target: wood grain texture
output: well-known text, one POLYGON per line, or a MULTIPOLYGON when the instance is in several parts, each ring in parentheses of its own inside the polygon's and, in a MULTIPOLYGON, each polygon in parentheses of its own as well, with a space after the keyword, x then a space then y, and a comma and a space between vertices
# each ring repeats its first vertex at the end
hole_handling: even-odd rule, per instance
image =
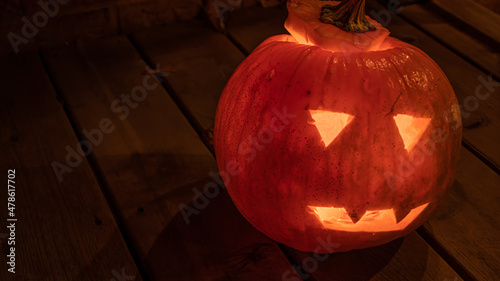
POLYGON ((500 15, 496 13, 484 6, 471 0, 433 0, 432 3, 458 18, 459 19, 468 24, 485 35, 493 39, 497 42, 500 42, 500 15))
MULTIPOLYGON (((76 149, 78 141, 37 54, 1 57, 3 71, 0 76, 1 93, 0 116, 1 123, 0 130, 0 165, 4 186, 0 196, 0 217, 3 226, 7 218, 7 169, 15 169, 16 203, 16 255, 17 261, 16 274, 8 273, 4 255, 0 267, 0 280, 110 280, 115 277, 114 272, 122 277, 122 270, 128 276, 135 276, 135 280, 141 280, 139 274, 107 203, 85 157, 78 164, 76 158, 71 172, 64 174, 61 183, 50 165, 55 161, 66 165, 67 152, 66 146, 76 149)), ((1 236, 2 254, 10 250, 5 237, 1 236)), ((4 225, 0 232, 7 232, 4 225)))
POLYGON ((152 65, 160 64, 172 73, 167 78, 168 86, 177 90, 171 93, 176 101, 180 104, 181 108, 189 108, 188 118, 190 118, 198 124, 197 131, 210 129, 214 122, 214 114, 218 99, 228 79, 238 65, 243 60, 244 55, 223 35, 207 28, 195 22, 176 24, 165 27, 134 33, 131 38, 152 65))
POLYGON ((429 221, 423 227, 424 231, 435 239, 452 256, 456 259, 461 266, 467 270, 469 274, 478 280, 500 280, 500 247, 497 242, 500 237, 500 220, 496 214, 500 207, 500 176, 493 171, 467 150, 462 148, 461 159, 455 182, 449 195, 443 205, 429 221))
POLYGON ((305 277, 312 276, 313 280, 322 281, 337 280, 341 281, 362 280, 378 280, 382 281, 389 280, 403 280, 414 281, 427 280, 432 281, 439 280, 458 281, 463 279, 415 232, 411 234, 381 246, 360 250, 355 250, 344 253, 337 253, 331 254, 323 261, 319 260, 315 264, 315 254, 302 252, 289 248, 286 250, 293 258, 296 262, 295 266, 300 273, 305 277))
MULTIPOLYGON (((499 236, 498 229, 499 220, 495 214, 499 207, 500 192, 497 187, 500 183, 498 176, 476 157, 466 150, 463 150, 457 179, 445 204, 436 215, 431 218, 423 227, 439 245, 458 260, 458 264, 465 269, 468 274, 480 280, 498 280, 498 248, 495 243, 499 236)), ((477 84, 474 80, 481 72, 460 59, 454 54, 393 14, 389 28, 394 36, 411 42, 424 50, 439 63, 454 85, 456 93, 464 99, 469 91, 473 93, 477 84)), ((465 129, 467 133, 465 139, 477 143, 486 142, 483 146, 489 151, 498 152, 498 131, 491 127, 486 130, 465 129)), ((478 129, 484 126, 489 126, 498 119, 497 100, 486 100, 480 110, 471 113, 470 118, 474 118, 474 114, 484 114, 492 118, 485 124, 481 123, 478 129)), ((384 7, 378 5, 372 6, 367 10, 381 11, 384 7)), ((467 117, 463 124, 470 124, 467 117)), ((488 154, 490 157, 497 154, 488 154)), ((365 274, 362 270, 360 274, 365 274)))
MULTIPOLYGON (((372 277, 376 280, 421 280, 417 278, 425 280, 446 280, 444 278, 460 280, 458 276, 422 238, 414 233, 403 241, 404 247, 400 247, 400 242, 393 243, 380 249, 372 249, 350 253, 333 255, 327 260, 321 263, 321 269, 311 274, 315 280, 366 280, 372 277), (339 264, 336 257, 346 256, 350 257, 339 264), (383 255, 384 259, 379 258, 383 255)), ((176 41, 177 37, 170 36, 168 41, 155 40, 154 44, 148 40, 145 44, 145 36, 134 36, 136 44, 140 45, 143 52, 151 59, 152 63, 167 64, 166 54, 160 54, 159 49, 165 49, 169 42, 176 41), (153 51, 149 49, 152 45, 153 51)), ((245 18, 243 11, 237 18, 244 18, 247 27, 239 29, 248 31, 249 37, 258 36, 257 38, 248 38, 238 42, 250 52, 257 41, 265 39, 258 31, 262 26, 254 17, 261 14, 252 9, 252 15, 245 18), (256 23, 257 30, 252 30, 252 23, 256 23)), ((178 77, 176 83, 181 85, 186 84, 195 79, 205 80, 212 76, 213 71, 204 71, 196 65, 191 65, 183 71, 183 75, 178 77)), ((289 248, 286 253, 294 259, 295 263, 300 264, 304 258, 309 257, 311 253, 303 253, 289 248)), ((210 46, 203 42, 199 42, 196 49, 191 49, 191 56, 201 53, 210 46)), ((185 88, 172 85, 172 90, 178 95, 185 95, 185 88)), ((213 100, 208 102, 208 97, 199 97, 209 104, 216 104, 218 98, 214 95, 209 97, 213 100)), ((283 280, 301 280, 284 271, 283 280)), ((166 31, 160 30, 157 34, 152 31, 148 33, 148 38, 156 38, 166 31)), ((173 27, 169 27, 171 35, 176 33, 182 38, 180 30, 173 27)), ((246 34, 239 34, 233 30, 234 38, 244 38, 246 34)), ((211 88, 206 88, 207 91, 215 91, 220 89, 215 83, 211 88)), ((197 97, 200 92, 186 93, 197 97)), ((215 110, 211 110, 210 119, 214 118, 215 110)), ((176 57, 176 53, 172 52, 168 57, 176 57)), ((190 104, 186 104, 186 110, 191 110, 190 104)), ((270 27, 271 30, 279 30, 279 28, 270 27)), ((303 274, 302 277, 308 277, 303 274)))
POLYGON ((499 2, 496 0, 473 0, 473 1, 478 3, 495 12, 498 14, 500 14, 500 2, 499 2))
POLYGON ((475 63, 483 69, 497 77, 500 77, 500 51, 492 46, 481 42, 477 40, 469 34, 456 27, 451 23, 444 19, 442 15, 436 11, 433 5, 429 3, 407 6, 402 9, 400 14, 403 18, 432 36, 444 44, 450 49, 471 61, 475 63))
POLYGON ((219 195, 209 200, 206 207, 200 210, 200 214, 191 216, 189 225, 178 212, 178 203, 184 203, 193 208, 198 204, 203 204, 203 199, 193 200, 193 188, 202 192, 206 185, 214 183, 212 179, 205 180, 183 187, 144 205, 144 212, 130 219, 135 226, 145 229, 151 222, 163 225, 162 231, 156 236, 155 240, 145 258, 147 271, 151 273, 151 280, 242 280, 246 281, 263 280, 273 281, 281 279, 283 274, 290 272, 290 277, 299 278, 295 271, 275 242, 259 232, 243 218, 236 208, 225 190, 221 190, 219 195))
POLYGON ((246 55, 247 55, 264 40, 271 36, 279 34, 288 34, 287 30, 283 27, 287 16, 286 6, 277 6, 279 7, 268 8, 264 9, 260 7, 252 7, 235 11, 233 14, 233 18, 228 22, 227 29, 228 37, 232 39, 234 43, 242 49, 246 55))
MULTIPOLYGON (((83 44, 78 47, 54 49, 43 54, 55 82, 81 129, 98 128, 101 118, 109 118, 116 127, 114 131, 104 136, 102 143, 94 148, 94 156, 118 208, 118 213, 135 251, 150 280, 226 280, 230 278, 237 280, 277 280, 290 265, 275 243, 255 230, 241 217, 223 191, 208 203, 203 203, 199 192, 203 192, 210 171, 217 172, 215 160, 168 94, 158 83, 157 87, 147 92, 147 96, 133 107, 126 119, 119 119, 123 112, 114 113, 112 103, 121 98, 122 93, 131 95, 134 88, 143 84, 143 79, 149 75, 144 72, 146 65, 126 37, 113 37, 104 40, 83 44), (190 215, 187 222, 178 209, 181 203, 196 209, 197 215, 190 215)), ((167 78, 173 75, 174 70, 169 70, 167 78)))

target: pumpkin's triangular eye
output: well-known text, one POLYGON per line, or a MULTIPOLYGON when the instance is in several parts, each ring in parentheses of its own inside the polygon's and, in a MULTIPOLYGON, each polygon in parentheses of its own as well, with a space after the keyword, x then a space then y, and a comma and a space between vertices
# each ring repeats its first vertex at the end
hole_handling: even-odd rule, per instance
POLYGON ((409 153, 417 143, 427 128, 432 118, 417 118, 407 115, 399 114, 393 117, 395 121, 405 146, 405 148, 409 153))
POLYGON ((326 148, 339 134, 352 120, 354 116, 344 113, 335 112, 320 110, 309 110, 311 115, 314 120, 314 124, 318 130, 322 139, 326 148))

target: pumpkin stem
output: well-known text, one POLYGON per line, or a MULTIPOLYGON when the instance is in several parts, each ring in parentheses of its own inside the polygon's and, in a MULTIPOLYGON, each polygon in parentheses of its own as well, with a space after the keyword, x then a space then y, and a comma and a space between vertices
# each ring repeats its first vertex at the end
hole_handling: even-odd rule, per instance
POLYGON ((377 29, 371 24, 370 24, 366 18, 365 11, 365 0, 343 0, 341 3, 335 6, 331 5, 324 5, 321 10, 321 14, 320 19, 321 22, 334 25, 346 31, 353 32, 362 33, 377 29))

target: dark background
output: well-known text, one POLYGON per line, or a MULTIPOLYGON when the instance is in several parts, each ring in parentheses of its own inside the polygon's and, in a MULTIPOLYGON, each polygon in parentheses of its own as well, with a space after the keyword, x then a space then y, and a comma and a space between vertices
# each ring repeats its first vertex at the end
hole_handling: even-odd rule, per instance
POLYGON ((41 9, 37 1, 8 0, 0 2, 0 177, 6 184, 9 169, 15 169, 16 202, 16 274, 8 273, 7 257, 10 253, 7 202, 7 184, 0 186, 0 280, 388 280, 500 280, 500 253, 497 242, 500 237, 499 141, 500 135, 500 2, 492 0, 367 1, 366 14, 388 14, 387 26, 392 36, 419 47, 435 60, 447 75, 463 108, 463 138, 461 159, 455 182, 445 203, 431 219, 410 235, 379 247, 318 257, 313 253, 304 253, 273 241, 255 229, 241 216, 221 185, 217 195, 207 201, 201 195, 208 184, 219 182, 211 175, 217 171, 212 139, 214 116, 218 98, 227 80, 241 61, 266 37, 287 32, 282 26, 288 12, 280 0, 232 0, 148 0, 70 1, 42 26, 15 51, 9 41, 9 34, 23 35, 23 16, 30 21, 41 9), (144 79, 158 84, 140 101, 129 103, 122 98, 144 83, 144 79), (61 180, 54 171, 54 161, 69 166, 61 180), (129 114, 122 120, 115 110, 115 101, 128 108, 129 114), (87 142, 100 139, 85 156, 77 156, 87 142), (180 210, 182 206, 195 212, 187 222, 180 210))

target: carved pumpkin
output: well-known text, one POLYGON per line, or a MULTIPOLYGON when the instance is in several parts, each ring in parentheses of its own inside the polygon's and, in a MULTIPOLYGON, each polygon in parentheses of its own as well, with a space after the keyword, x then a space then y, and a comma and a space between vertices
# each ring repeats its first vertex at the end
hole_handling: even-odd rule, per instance
POLYGON ((284 26, 292 35, 278 35, 265 40, 241 63, 228 82, 221 96, 217 110, 214 137, 217 162, 230 196, 239 210, 250 223, 272 239, 303 251, 330 252, 377 246, 408 234, 424 222, 442 201, 455 176, 461 141, 460 115, 455 95, 449 82, 436 63, 418 48, 388 36, 389 32, 377 22, 364 16, 364 1, 350 0, 344 3, 320 1, 288 1, 289 16, 284 26), (350 20, 337 22, 327 16, 340 11, 344 15, 351 16, 350 20), (332 241, 338 245, 334 248, 320 248, 321 241, 332 241))

